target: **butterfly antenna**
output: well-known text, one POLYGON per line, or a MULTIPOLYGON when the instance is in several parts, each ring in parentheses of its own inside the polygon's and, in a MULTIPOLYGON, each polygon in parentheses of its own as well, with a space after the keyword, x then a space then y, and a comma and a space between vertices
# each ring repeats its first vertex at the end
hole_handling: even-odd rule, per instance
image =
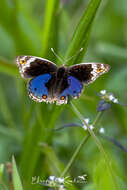
POLYGON ((55 56, 59 59, 62 64, 64 61, 54 50, 52 47, 51 50, 55 56))
POLYGON ((65 61, 65 63, 69 61, 73 58, 79 54, 83 51, 83 48, 82 48, 78 51, 72 56, 65 61))

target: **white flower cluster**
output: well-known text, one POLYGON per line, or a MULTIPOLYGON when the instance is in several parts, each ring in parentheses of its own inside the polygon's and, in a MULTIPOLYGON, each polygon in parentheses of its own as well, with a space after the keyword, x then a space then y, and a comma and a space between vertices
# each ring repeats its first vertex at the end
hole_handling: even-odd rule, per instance
MULTIPOLYGON (((89 123, 90 119, 88 118, 84 118, 84 121, 88 124, 90 129, 93 130, 94 128, 94 126, 93 125, 89 125, 89 123)), ((85 125, 82 126, 84 130, 87 130, 87 126, 85 125)))
MULTIPOLYGON (((94 126, 93 125, 89 125, 90 119, 88 118, 84 118, 84 121, 88 124, 90 129, 93 130, 94 128, 94 126)), ((105 131, 103 127, 102 126, 99 130, 99 133, 104 134, 105 132, 105 131)), ((81 127, 85 130, 87 130, 87 126, 85 125, 84 125, 81 127)))
POLYGON ((54 176, 49 176, 49 180, 52 181, 53 181, 57 182, 61 184, 62 183, 64 183, 64 178, 62 178, 58 177, 58 178, 54 176))
POLYGON ((48 178, 50 182, 53 182, 55 184, 52 186, 56 186, 59 187, 59 190, 65 190, 64 186, 65 178, 62 178, 58 177, 58 178, 54 176, 49 176, 49 178, 48 178))
POLYGON ((54 181, 56 177, 54 176, 49 176, 49 180, 54 181))
POLYGON ((113 94, 109 93, 108 94, 106 90, 102 90, 101 89, 100 94, 104 96, 104 95, 108 95, 105 97, 109 99, 108 100, 114 103, 118 103, 118 99, 116 98, 115 97, 113 94))

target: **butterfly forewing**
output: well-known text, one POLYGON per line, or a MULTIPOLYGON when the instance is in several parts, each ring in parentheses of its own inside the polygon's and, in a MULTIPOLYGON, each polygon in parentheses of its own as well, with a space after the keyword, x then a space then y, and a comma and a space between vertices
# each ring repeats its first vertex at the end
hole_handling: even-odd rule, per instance
POLYGON ((110 69, 109 65, 105 64, 95 63, 83 63, 79 64, 72 66, 68 68, 69 72, 69 75, 72 76, 76 77, 77 79, 85 84, 88 84, 96 80, 98 77, 106 72, 108 72, 109 68, 110 69))
POLYGON ((17 56, 16 59, 16 64, 18 65, 20 73, 23 78, 30 78, 38 76, 42 74, 51 73, 56 72, 57 70, 57 66, 52 62, 46 59, 41 58, 32 56, 17 56))

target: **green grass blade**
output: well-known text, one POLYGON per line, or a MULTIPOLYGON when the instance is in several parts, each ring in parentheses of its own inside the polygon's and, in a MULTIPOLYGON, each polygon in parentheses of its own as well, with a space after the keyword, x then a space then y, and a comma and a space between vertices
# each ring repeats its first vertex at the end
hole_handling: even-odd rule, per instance
POLYGON ((4 0, 1 0, 1 6, 2 8, 0 12, 0 23, 1 25, 7 32, 11 37, 14 42, 16 49, 16 53, 17 55, 22 54, 34 54, 38 52, 40 47, 38 44, 41 37, 41 33, 39 28, 35 21, 34 20, 28 13, 28 12, 25 8, 24 4, 22 1, 16 0, 13 3, 13 7, 9 6, 9 3, 4 0), (14 26, 13 24, 14 22, 14 26), (36 37, 36 41, 35 39, 36 37))
POLYGON ((1 183, 3 176, 4 168, 4 164, 0 164, 0 183, 1 183))
POLYGON ((8 106, 8 104, 6 100, 5 95, 4 95, 2 86, 0 84, 0 98, 1 102, 0 106, 0 110, 6 123, 8 126, 8 127, 13 128, 17 127, 15 125, 15 124, 12 114, 8 106))
POLYGON ((18 173, 17 167, 15 161, 14 157, 12 157, 12 169, 13 167, 12 173, 12 177, 14 188, 14 190, 23 190, 23 189, 20 177, 18 173))
POLYGON ((32 121, 34 122, 32 127, 27 129, 26 133, 27 133, 24 139, 24 145, 22 154, 20 164, 22 174, 24 178, 30 180, 30 178, 34 175, 34 171, 36 167, 40 154, 41 150, 39 147, 39 142, 43 141, 44 135, 46 134, 43 134, 44 129, 44 126, 42 126, 38 125, 38 121, 32 121), (31 160, 31 164, 29 166, 28 164, 28 160, 31 160), (27 167, 27 172, 26 170, 27 167))
POLYGON ((14 77, 19 75, 18 68, 17 69, 16 65, 12 64, 6 60, 2 58, 0 58, 0 72, 10 75, 14 77))
POLYGON ((42 151, 46 156, 47 164, 50 171, 50 173, 51 173, 56 176, 60 176, 61 173, 63 169, 63 166, 58 159, 53 149, 51 149, 53 148, 44 143, 40 143, 41 148, 42 146, 42 151))
MULTIPOLYGON (((72 56, 78 51, 81 49, 79 48, 84 48, 83 52, 82 53, 82 57, 85 52, 87 48, 88 44, 89 37, 91 29, 92 24, 96 14, 98 8, 101 2, 101 0, 91 0, 88 6, 79 22, 78 26, 77 26, 70 43, 69 47, 67 51, 66 56, 68 58, 72 56)), ((74 57, 69 63, 74 64, 77 60, 78 55, 74 57)), ((81 57, 80 58, 81 60, 81 57)))
POLYGON ((2 58, 0 58, 0 72, 13 76, 18 76, 19 75, 18 72, 19 74, 18 69, 16 66, 17 65, 12 64, 6 60, 2 58))
MULTIPOLYGON (((62 169, 63 171, 64 167, 60 160, 58 158, 53 148, 47 144, 45 143, 40 143, 40 145, 42 149, 42 151, 45 156, 45 163, 47 164, 45 164, 49 171, 48 172, 52 175, 56 176, 57 177, 61 177, 62 169)), ((70 182, 69 189, 70 190, 75 190, 77 189, 72 182, 71 184, 70 182)), ((72 176, 69 174, 68 172, 68 176, 72 176)))
POLYGON ((57 42, 58 34, 57 36, 58 26, 58 18, 59 18, 57 14, 58 13, 57 11, 59 7, 59 0, 47 0, 46 11, 45 15, 45 19, 43 33, 42 46, 43 44, 43 56, 46 57, 53 54, 52 53, 50 50, 51 47, 52 49, 52 47, 56 49, 57 47, 57 42))
POLYGON ((19 143, 21 143, 23 140, 23 135, 21 134, 22 133, 17 130, 11 128, 7 128, 7 127, 0 124, 0 134, 6 136, 6 138, 10 138, 14 139, 19 143))

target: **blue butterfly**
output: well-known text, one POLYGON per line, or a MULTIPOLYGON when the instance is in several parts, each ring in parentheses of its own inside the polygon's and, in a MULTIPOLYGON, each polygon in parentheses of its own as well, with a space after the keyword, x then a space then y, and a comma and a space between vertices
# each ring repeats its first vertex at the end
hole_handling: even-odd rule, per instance
POLYGON ((110 67, 106 64, 94 63, 83 63, 74 65, 70 67, 68 67, 64 64, 60 67, 58 67, 52 62, 46 59, 40 58, 41 57, 27 56, 17 56, 16 59, 16 64, 18 65, 20 74, 24 78, 33 78, 29 81, 28 86, 28 88, 29 96, 34 100, 38 102, 42 102, 43 101, 47 103, 52 103, 56 102, 57 105, 66 104, 67 104, 69 95, 70 96, 75 98, 75 99, 79 97, 83 89, 84 84, 87 85, 95 80, 102 74, 108 71, 110 67))

